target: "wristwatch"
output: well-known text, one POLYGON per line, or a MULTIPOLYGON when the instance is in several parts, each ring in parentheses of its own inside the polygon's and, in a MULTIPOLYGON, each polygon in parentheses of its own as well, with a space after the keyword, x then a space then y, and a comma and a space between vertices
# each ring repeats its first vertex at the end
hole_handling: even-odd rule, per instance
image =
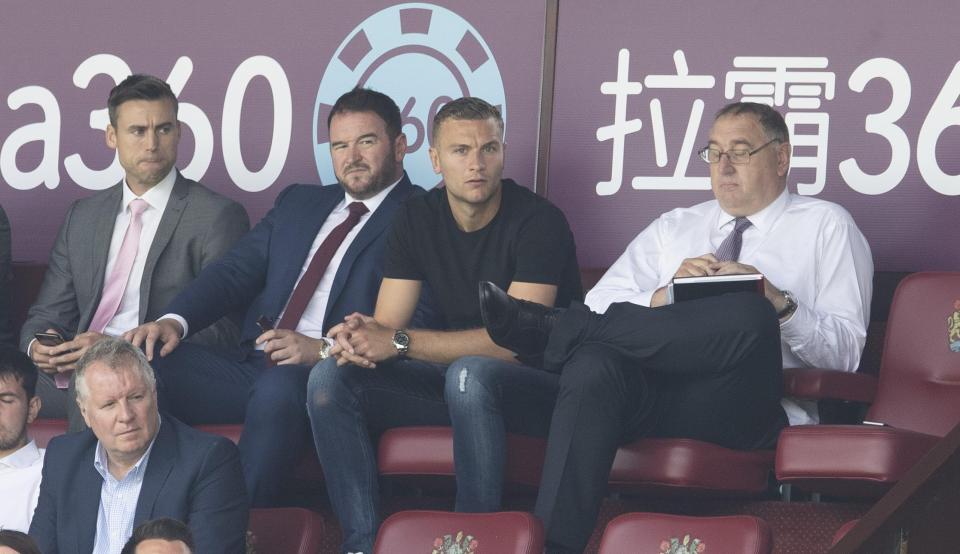
POLYGON ((777 317, 781 320, 790 316, 796 311, 798 304, 793 294, 787 290, 782 290, 781 293, 784 296, 785 304, 784 308, 777 313, 777 317))
POLYGON ((322 343, 318 354, 319 356, 319 360, 322 361, 330 357, 330 351, 332 347, 332 343, 325 337, 321 337, 322 343))
POLYGON ((408 353, 410 346, 410 335, 404 330, 400 329, 395 331, 392 342, 398 353, 402 357, 408 353))

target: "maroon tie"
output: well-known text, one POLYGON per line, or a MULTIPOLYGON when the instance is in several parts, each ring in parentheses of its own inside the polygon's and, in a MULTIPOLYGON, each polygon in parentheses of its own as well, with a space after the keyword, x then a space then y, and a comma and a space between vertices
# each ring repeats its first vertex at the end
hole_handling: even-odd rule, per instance
POLYGON ((349 214, 347 219, 334 228, 324 240, 314 255, 306 271, 295 288, 277 328, 295 330, 321 279, 334 255, 347 235, 359 221, 363 214, 368 212, 367 207, 361 202, 353 202, 348 206, 349 214))

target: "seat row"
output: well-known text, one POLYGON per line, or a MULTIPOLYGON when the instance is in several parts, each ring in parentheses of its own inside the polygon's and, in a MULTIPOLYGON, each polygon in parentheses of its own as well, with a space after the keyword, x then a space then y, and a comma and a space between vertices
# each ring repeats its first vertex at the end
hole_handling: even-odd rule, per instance
MULTIPOLYGON (((932 446, 960 421, 960 353, 951 350, 947 322, 951 316, 960 320, 960 273, 929 273, 911 274, 898 285, 891 307, 879 377, 861 373, 846 373, 824 369, 786 369, 784 395, 817 400, 829 399, 872 404, 865 418, 879 424, 798 426, 783 430, 776 451, 738 451, 695 440, 646 438, 622 446, 617 453, 609 480, 612 491, 688 495, 759 496, 769 491, 771 470, 779 482, 815 492, 854 498, 878 498, 897 482, 932 446)), ((386 477, 454 477, 452 430, 447 427, 402 427, 389 430, 381 437, 378 452, 380 473, 386 477)), ((511 434, 508 441, 507 483, 538 486, 546 440, 511 434)), ((308 481, 322 481, 322 472, 314 455, 306 455, 294 477, 308 481)), ((65 421, 37 420, 30 430, 41 444, 42 439, 64 431, 65 421)), ((239 441, 242 425, 215 425, 200 428, 239 441)))
MULTIPOLYGON (((504 512, 484 514, 466 514, 438 511, 413 510, 394 513, 383 523, 377 537, 374 554, 426 553, 437 554, 469 554, 475 552, 494 552, 506 554, 540 554, 544 548, 544 532, 542 524, 536 517, 524 512, 504 512)), ((770 554, 773 542, 770 526, 763 519, 746 515, 703 517, 635 512, 620 515, 607 523, 601 538, 598 554, 617 554, 625 552, 647 552, 663 554, 703 554, 707 552, 734 552, 742 554, 770 554)), ((316 554, 321 547, 325 530, 322 516, 304 508, 251 509, 248 540, 257 554, 316 554)), ((834 545, 858 523, 854 519, 838 529, 833 538, 834 545)))
MULTIPOLYGON (((504 512, 484 514, 464 514, 448 512, 415 510, 395 513, 384 522, 379 531, 373 554, 470 554, 476 552, 494 552, 504 554, 541 554, 544 548, 544 531, 541 522, 531 514, 523 512, 504 512)), ((651 513, 628 513, 617 517, 606 526, 601 541, 599 554, 619 554, 625 552, 645 552, 665 554, 703 554, 707 552, 735 552, 741 554, 770 554, 772 547, 771 528, 761 519, 751 516, 694 517, 651 513)), ((252 509, 249 540, 257 554, 317 554, 324 530, 322 517, 310 511, 300 508, 252 509)))

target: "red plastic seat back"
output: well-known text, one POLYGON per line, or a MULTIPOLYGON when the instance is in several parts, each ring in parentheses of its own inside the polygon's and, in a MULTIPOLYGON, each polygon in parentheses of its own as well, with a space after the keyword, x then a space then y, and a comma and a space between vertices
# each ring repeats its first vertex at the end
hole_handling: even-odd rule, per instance
POLYGON ((197 429, 207 433, 217 435, 226 438, 235 444, 238 444, 243 430, 243 424, 201 424, 194 427, 197 429))
POLYGON ((324 529, 323 519, 318 513, 302 508, 271 508, 267 509, 250 509, 249 529, 252 534, 255 549, 258 554, 317 554, 321 546, 324 529))
POLYGON ((542 524, 532 514, 521 512, 506 512, 479 514, 456 513, 436 511, 406 511, 393 514, 381 525, 374 549, 374 554, 395 554, 399 553, 446 554, 454 553, 541 554, 544 548, 544 536, 542 524))
POLYGON ((751 516, 697 517, 649 513, 628 513, 617 517, 608 523, 601 540, 599 554, 696 552, 703 553, 770 554, 772 546, 771 531, 765 521, 751 516))
POLYGON ((63 419, 37 419, 28 426, 28 436, 35 441, 39 448, 45 448, 51 439, 55 437, 66 433, 68 428, 67 420, 63 419))
POLYGON ((888 321, 883 357, 881 363, 877 396, 866 418, 896 427, 939 436, 943 436, 960 421, 960 272, 926 272, 913 274, 902 280, 895 293, 888 321))

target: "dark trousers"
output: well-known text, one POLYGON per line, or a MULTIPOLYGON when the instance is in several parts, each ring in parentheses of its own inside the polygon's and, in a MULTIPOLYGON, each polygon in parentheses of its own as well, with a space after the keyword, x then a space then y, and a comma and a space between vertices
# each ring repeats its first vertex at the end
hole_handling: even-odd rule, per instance
POLYGON ((206 347, 182 342, 174 351, 164 358, 155 355, 152 364, 157 375, 160 409, 191 425, 244 423, 239 445, 249 497, 253 507, 268 507, 280 504, 287 484, 286 478, 291 475, 302 456, 311 447, 309 424, 306 413, 306 389, 310 366, 292 365, 266 366, 262 352, 254 351, 241 360, 225 357, 206 347))
POLYGON ((759 295, 743 292, 652 309, 625 303, 612 305, 603 316, 582 308, 568 309, 556 324, 545 353, 545 369, 559 372, 559 385, 548 437, 545 463, 535 513, 545 523, 550 551, 582 552, 592 532, 618 445, 643 436, 693 438, 740 450, 770 447, 787 420, 779 402, 782 394, 782 365, 778 322, 771 304, 759 295))

